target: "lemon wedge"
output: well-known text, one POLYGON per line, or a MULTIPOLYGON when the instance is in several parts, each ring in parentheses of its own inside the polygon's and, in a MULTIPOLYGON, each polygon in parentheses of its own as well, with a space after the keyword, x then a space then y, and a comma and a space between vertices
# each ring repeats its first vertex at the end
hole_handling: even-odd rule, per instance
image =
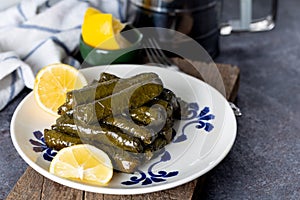
POLYGON ((57 64, 52 64, 44 67, 40 70, 36 76, 33 90, 35 99, 38 105, 44 110, 51 114, 56 115, 58 107, 62 105, 66 100, 66 93, 72 90, 81 88, 87 84, 85 77, 75 68, 69 65, 64 64, 60 63, 55 63, 57 64))
POLYGON ((121 48, 118 42, 118 39, 116 39, 116 36, 119 37, 121 30, 126 26, 117 19, 112 16, 112 14, 107 13, 103 13, 95 8, 89 7, 86 11, 84 18, 84 20, 82 26, 82 37, 84 42, 93 47, 94 47, 112 50, 121 48))
POLYGON ((100 185, 104 185, 108 183, 111 179, 113 175, 113 167, 110 159, 106 153, 99 149, 91 145, 85 144, 81 144, 64 148, 60 150, 51 162, 49 170, 51 173, 61 177, 85 183, 89 184, 100 185))

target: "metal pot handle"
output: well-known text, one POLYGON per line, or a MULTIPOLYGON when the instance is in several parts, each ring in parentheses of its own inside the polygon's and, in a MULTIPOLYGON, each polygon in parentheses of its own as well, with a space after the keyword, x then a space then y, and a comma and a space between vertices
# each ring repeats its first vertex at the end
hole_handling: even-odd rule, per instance
POLYGON ((252 20, 252 0, 240 0, 240 19, 238 20, 231 20, 226 24, 221 25, 220 32, 221 35, 228 35, 232 33, 233 32, 254 32, 267 31, 271 30, 275 27, 276 15, 277 17, 278 0, 272 0, 272 4, 271 13, 266 17, 262 19, 256 20, 252 20))

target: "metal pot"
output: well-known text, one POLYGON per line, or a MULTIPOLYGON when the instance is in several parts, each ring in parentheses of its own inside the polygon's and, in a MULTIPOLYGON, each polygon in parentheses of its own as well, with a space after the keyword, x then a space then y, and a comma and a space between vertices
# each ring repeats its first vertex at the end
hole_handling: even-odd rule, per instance
MULTIPOLYGON (((222 4, 221 0, 129 0, 128 21, 136 27, 158 27, 170 29, 178 31, 187 35, 201 44, 208 53, 213 57, 217 56, 219 52, 219 36, 222 34, 226 35, 236 31, 251 31, 249 32, 270 30, 274 27, 278 0, 273 0, 272 11, 270 15, 261 20, 252 21, 252 0, 241 0, 240 9, 240 20, 233 20, 224 25, 220 25, 220 16, 222 4)), ((160 36, 160 41, 167 44, 169 46, 176 42, 176 46, 181 46, 178 44, 187 42, 179 39, 174 40, 174 38, 167 36, 160 36)))

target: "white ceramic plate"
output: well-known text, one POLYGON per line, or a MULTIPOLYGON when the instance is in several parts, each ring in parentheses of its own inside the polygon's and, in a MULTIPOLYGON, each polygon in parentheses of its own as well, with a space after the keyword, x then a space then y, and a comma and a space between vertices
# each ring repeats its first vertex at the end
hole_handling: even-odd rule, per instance
POLYGON ((184 74, 156 67, 143 66, 137 65, 114 65, 112 66, 102 66, 89 68, 81 70, 88 80, 92 80, 99 77, 99 74, 103 71, 111 72, 121 77, 128 77, 143 72, 156 72, 162 79, 165 87, 172 90, 175 94, 190 104, 190 109, 191 114, 188 119, 178 122, 178 131, 172 143, 166 146, 165 151, 159 156, 148 163, 140 167, 137 172, 133 174, 119 173, 114 174, 112 181, 106 186, 100 187, 81 183, 61 178, 49 173, 48 170, 51 158, 55 153, 44 145, 42 132, 45 128, 49 128, 55 121, 56 117, 48 114, 39 108, 35 102, 32 92, 20 103, 13 116, 11 123, 11 135, 13 143, 18 152, 21 156, 31 167, 44 176, 54 181, 67 186, 82 190, 93 192, 111 194, 136 194, 147 193, 171 188, 188 182, 206 173, 218 164, 227 154, 230 150, 234 142, 237 130, 235 117, 227 101, 220 93, 210 86, 200 80, 184 74))

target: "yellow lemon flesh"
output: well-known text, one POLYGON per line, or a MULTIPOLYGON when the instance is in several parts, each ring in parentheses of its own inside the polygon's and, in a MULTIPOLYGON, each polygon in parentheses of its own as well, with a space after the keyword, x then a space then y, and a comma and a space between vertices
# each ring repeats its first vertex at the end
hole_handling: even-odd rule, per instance
POLYGON ((40 70, 36 76, 33 90, 35 99, 38 105, 44 110, 51 114, 56 115, 58 107, 62 105, 66 100, 66 93, 72 90, 81 88, 87 84, 85 77, 76 69, 72 66, 60 63, 55 63, 57 64, 52 64, 44 67, 40 70))
POLYGON ((113 17, 112 14, 104 13, 103 13, 96 9, 89 7, 91 8, 88 8, 85 14, 83 23, 82 28, 82 37, 84 42, 93 47, 94 47, 112 50, 121 48, 115 36, 118 35, 125 26, 125 24, 123 24, 118 20, 113 17))
POLYGON ((113 169, 111 161, 107 154, 101 150, 91 145, 85 144, 81 144, 64 148, 60 150, 51 162, 49 172, 61 177, 89 184, 100 185, 104 185, 110 181, 113 175, 113 169))

